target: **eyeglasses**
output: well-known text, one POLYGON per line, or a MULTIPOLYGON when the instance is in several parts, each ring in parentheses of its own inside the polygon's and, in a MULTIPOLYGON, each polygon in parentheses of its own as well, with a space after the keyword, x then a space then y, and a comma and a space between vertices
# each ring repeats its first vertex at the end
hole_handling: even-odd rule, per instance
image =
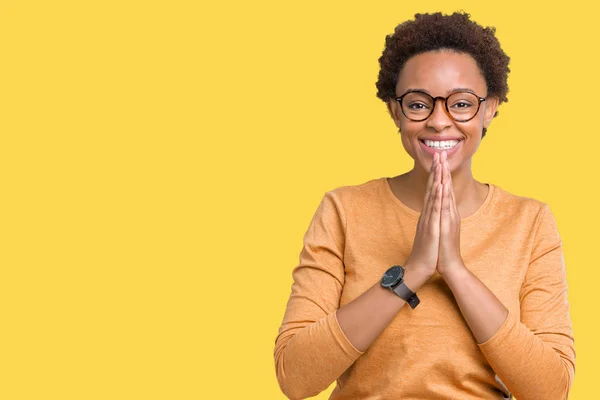
POLYGON ((421 91, 410 91, 395 99, 400 103, 403 114, 410 120, 416 122, 423 121, 429 117, 433 112, 438 99, 441 99, 444 103, 447 114, 456 122, 466 122, 475 117, 479 110, 481 103, 487 99, 478 96, 470 92, 455 92, 444 98, 440 96, 434 98, 430 95, 421 91))

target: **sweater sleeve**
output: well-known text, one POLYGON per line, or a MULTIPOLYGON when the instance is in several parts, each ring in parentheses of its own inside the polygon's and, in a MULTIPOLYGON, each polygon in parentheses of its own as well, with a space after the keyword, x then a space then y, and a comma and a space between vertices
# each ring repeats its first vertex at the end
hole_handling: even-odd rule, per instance
POLYGON ((515 313, 511 310, 503 324, 493 336, 485 342, 478 345, 495 372, 514 396, 519 400, 531 400, 535 399, 560 400, 567 399, 574 378, 575 368, 575 349, 567 293, 566 270, 561 239, 559 235, 554 217, 548 205, 544 203, 536 221, 537 225, 530 261, 520 293, 520 321, 515 313))
POLYGON ((345 218, 341 204, 335 193, 331 190, 324 195, 303 238, 303 246, 299 258, 299 263, 292 271, 293 282, 290 295, 280 329, 275 341, 274 357, 277 380, 283 393, 290 399, 301 399, 314 396, 326 389, 363 353, 355 348, 345 336, 338 323, 336 315, 345 278, 343 258, 345 241, 345 218))

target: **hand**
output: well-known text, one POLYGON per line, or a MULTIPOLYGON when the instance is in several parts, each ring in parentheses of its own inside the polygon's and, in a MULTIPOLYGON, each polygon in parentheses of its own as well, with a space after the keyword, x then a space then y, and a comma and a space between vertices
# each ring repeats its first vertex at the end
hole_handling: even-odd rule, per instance
POLYGON ((455 270, 464 266, 464 262, 460 253, 460 225, 461 219, 456 204, 453 190, 451 173, 449 167, 447 159, 447 154, 444 150, 441 155, 442 177, 442 181, 443 189, 442 193, 440 231, 439 251, 437 263, 437 270, 442 276, 450 271, 455 270))
POLYGON ((435 273, 438 260, 438 252, 440 241, 440 216, 442 205, 442 193, 441 189, 442 179, 442 170, 440 162, 439 153, 434 154, 425 195, 423 209, 419 218, 412 250, 405 264, 407 269, 412 269, 421 272, 423 276, 429 277, 435 273))

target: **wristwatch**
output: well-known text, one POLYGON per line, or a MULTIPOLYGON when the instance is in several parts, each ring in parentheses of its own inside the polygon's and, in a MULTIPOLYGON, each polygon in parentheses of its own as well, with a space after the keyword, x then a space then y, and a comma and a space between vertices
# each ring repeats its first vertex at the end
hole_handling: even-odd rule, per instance
POLYGON ((391 290, 408 303, 413 310, 420 302, 420 301, 416 294, 409 289, 404 283, 403 279, 405 270, 401 265, 394 265, 387 270, 383 275, 381 279, 381 287, 388 288, 391 290))

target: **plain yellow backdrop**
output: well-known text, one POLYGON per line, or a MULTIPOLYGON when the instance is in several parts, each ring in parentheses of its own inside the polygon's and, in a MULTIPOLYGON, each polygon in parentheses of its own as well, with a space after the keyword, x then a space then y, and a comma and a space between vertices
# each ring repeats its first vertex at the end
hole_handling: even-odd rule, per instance
MULTIPOLYGON (((473 175, 480 181, 491 182, 513 193, 547 202, 555 215, 564 246, 577 360, 571 399, 597 398, 596 363, 600 355, 596 336, 598 279, 598 115, 598 7, 591 2, 535 3, 521 1, 329 2, 75 1, 1 1, 0 6, 0 178, 0 399, 284 399, 276 382, 273 356, 274 342, 288 298, 304 232, 325 190, 405 172, 413 165, 383 104, 375 95, 378 64, 386 36, 399 23, 421 12, 466 10, 480 24, 497 27, 497 36, 510 59, 509 95, 473 160, 473 175)), ((317 397, 326 400, 333 386, 317 397)))

